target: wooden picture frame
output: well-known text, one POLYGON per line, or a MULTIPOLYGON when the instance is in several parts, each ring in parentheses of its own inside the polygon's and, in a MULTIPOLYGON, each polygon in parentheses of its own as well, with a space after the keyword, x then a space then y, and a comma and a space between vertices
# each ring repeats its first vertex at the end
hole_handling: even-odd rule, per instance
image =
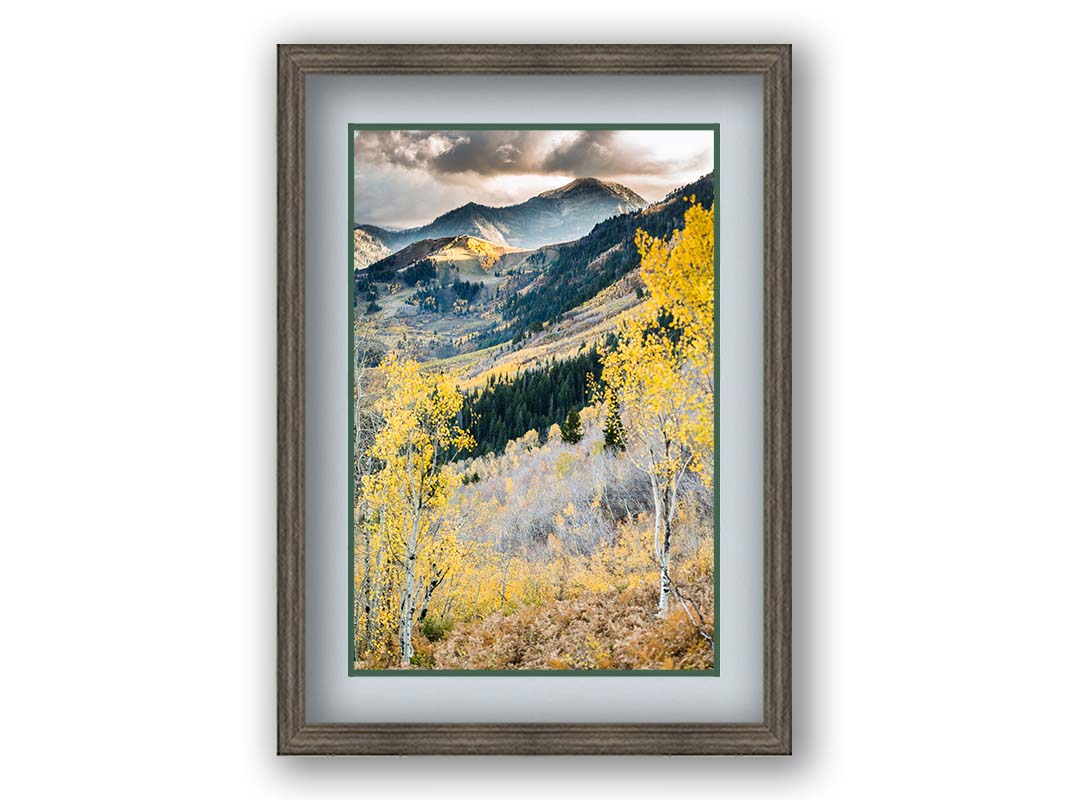
POLYGON ((282 45, 278 47, 278 278, 277 745, 278 754, 361 755, 388 754, 693 754, 789 754, 791 750, 791 50, 789 45, 282 45), (407 724, 307 723, 305 716, 305 206, 305 77, 319 75, 554 74, 677 75, 753 74, 763 77, 764 252, 764 536, 763 721, 758 723, 544 724, 407 724))

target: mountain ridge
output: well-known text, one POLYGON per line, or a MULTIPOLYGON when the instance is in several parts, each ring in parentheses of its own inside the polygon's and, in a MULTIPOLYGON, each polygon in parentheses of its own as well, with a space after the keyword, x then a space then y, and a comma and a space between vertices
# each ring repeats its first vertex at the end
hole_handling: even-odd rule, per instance
POLYGON ((654 236, 668 239, 682 225, 690 197, 709 207, 715 202, 714 173, 709 173, 669 193, 665 199, 634 212, 613 217, 599 223, 586 235, 576 240, 556 245, 554 257, 544 259, 536 278, 502 304, 503 327, 482 335, 482 346, 493 344, 538 328, 562 313, 581 304, 639 266, 640 258, 633 240, 639 227, 654 236))
MULTIPOLYGON (((617 214, 635 211, 648 205, 644 198, 621 184, 605 182, 595 178, 583 177, 513 205, 496 207, 470 202, 441 214, 426 225, 396 231, 369 224, 358 224, 355 229, 363 232, 376 245, 386 247, 395 252, 419 240, 443 238, 448 236, 471 235, 497 244, 526 249, 532 249, 557 242, 576 239, 587 233, 598 223, 617 214)), ((357 269, 368 264, 353 264, 357 269)))
POLYGON ((365 274, 372 278, 391 272, 402 272, 411 266, 427 259, 444 261, 461 259, 466 260, 473 259, 479 262, 483 270, 489 270, 506 257, 521 257, 531 252, 524 249, 503 245, 478 237, 465 234, 450 236, 419 240, 369 265, 365 274))

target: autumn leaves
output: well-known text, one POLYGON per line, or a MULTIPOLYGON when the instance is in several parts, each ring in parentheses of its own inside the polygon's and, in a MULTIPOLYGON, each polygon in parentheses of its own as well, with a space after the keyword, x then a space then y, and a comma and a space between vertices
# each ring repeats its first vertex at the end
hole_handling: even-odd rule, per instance
POLYGON ((666 616, 674 590, 671 580, 671 532, 678 508, 678 492, 681 478, 691 469, 709 485, 713 479, 714 417, 714 246, 715 240, 714 211, 694 203, 685 214, 685 228, 668 242, 639 231, 635 241, 642 256, 641 275, 650 296, 640 313, 624 321, 619 327, 617 346, 604 357, 603 380, 612 404, 618 403, 622 429, 630 443, 627 454, 648 478, 654 505, 653 547, 660 566, 659 614, 666 616))
MULTIPOLYGON (((403 360, 393 353, 383 364, 384 390, 379 407, 382 425, 369 452, 379 469, 364 476, 362 484, 363 499, 370 515, 362 521, 376 551, 386 553, 377 580, 393 590, 377 604, 379 616, 374 625, 386 637, 394 628, 398 634, 401 663, 410 663, 413 655, 412 633, 416 619, 425 616, 436 590, 463 553, 457 534, 458 511, 449 504, 460 479, 444 461, 445 454, 471 448, 473 439, 455 423, 463 396, 441 376, 423 374, 414 360, 403 360)), ((371 636, 370 648, 376 644, 371 636)))

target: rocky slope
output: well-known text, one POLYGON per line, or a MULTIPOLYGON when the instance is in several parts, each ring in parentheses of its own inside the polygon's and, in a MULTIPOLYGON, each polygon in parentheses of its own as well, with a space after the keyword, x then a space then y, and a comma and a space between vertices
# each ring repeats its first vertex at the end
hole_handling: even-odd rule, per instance
POLYGON ((390 255, 391 251, 389 247, 371 232, 358 228, 353 231, 353 269, 360 270, 377 261, 390 255))

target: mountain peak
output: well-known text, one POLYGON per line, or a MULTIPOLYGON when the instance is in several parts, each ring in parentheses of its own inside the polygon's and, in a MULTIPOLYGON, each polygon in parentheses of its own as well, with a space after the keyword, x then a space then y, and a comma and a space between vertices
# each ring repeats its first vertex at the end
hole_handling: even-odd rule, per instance
POLYGON ((594 177, 588 176, 583 177, 578 177, 556 190, 562 192, 571 191, 584 188, 609 188, 610 184, 594 177))
POLYGON ((556 199, 584 195, 600 195, 620 199, 631 205, 647 205, 646 201, 630 189, 620 184, 607 182, 594 177, 578 177, 561 187, 541 193, 538 197, 556 199))

